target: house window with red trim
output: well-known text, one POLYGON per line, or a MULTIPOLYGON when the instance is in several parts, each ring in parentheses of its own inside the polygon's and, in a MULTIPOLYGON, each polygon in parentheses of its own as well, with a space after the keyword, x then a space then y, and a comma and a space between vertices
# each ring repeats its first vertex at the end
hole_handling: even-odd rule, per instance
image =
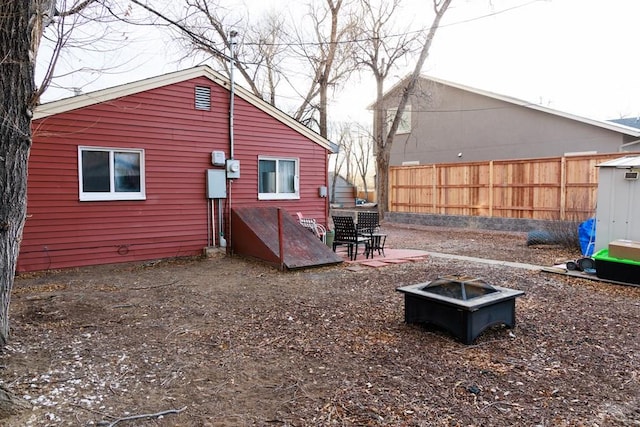
POLYGON ((78 147, 79 198, 82 201, 129 200, 145 200, 144 157, 144 150, 138 149, 131 149, 88 147, 78 147))

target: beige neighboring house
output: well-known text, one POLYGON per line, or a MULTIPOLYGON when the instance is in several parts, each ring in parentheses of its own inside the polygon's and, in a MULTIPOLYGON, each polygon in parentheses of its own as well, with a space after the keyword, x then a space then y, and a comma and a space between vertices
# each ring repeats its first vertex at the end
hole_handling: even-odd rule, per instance
POLYGON ((356 207, 356 202, 357 188, 345 178, 342 175, 331 172, 329 174, 329 189, 330 206, 339 208, 356 207))
MULTIPOLYGON (((422 75, 410 100, 392 147, 390 162, 391 166, 529 158, 551 157, 581 153, 608 153, 622 151, 638 151, 640 147, 640 129, 612 122, 589 119, 502 95, 422 75)), ((396 110, 398 101, 406 82, 406 78, 385 93, 381 107, 389 125, 396 110)))

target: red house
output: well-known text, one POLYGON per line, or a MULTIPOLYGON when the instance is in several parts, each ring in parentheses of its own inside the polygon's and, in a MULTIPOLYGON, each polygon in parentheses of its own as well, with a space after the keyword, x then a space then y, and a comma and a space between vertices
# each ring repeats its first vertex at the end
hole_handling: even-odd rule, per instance
POLYGON ((33 122, 33 143, 29 163, 27 218, 17 268, 20 272, 202 254, 203 247, 220 245, 220 236, 229 232, 227 221, 232 207, 279 207, 291 213, 301 212, 326 224, 328 208, 326 193, 329 153, 333 151, 331 143, 282 112, 240 87, 234 87, 234 102, 231 110, 230 81, 206 66, 202 66, 41 105, 36 111, 33 122))

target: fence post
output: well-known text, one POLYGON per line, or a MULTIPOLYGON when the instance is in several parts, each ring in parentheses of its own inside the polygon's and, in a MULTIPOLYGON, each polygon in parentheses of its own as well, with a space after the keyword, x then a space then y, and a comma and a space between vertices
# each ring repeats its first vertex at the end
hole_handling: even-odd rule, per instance
POLYGON ((566 157, 562 156, 560 160, 561 164, 560 195, 560 213, 559 211, 560 220, 565 220, 566 215, 567 191, 567 184, 566 157))
POLYGON ((432 180, 432 211, 433 215, 438 213, 436 209, 437 209, 438 194, 437 189, 437 177, 438 177, 436 164, 433 164, 432 169, 433 173, 432 180))
POLYGON ((493 217, 494 197, 494 163, 492 159, 490 162, 489 160, 489 217, 493 217))

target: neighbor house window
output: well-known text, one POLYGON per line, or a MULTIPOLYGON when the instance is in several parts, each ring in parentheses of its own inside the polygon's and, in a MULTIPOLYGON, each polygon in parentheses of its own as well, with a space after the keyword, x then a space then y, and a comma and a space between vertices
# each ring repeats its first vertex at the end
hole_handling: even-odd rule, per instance
MULTIPOLYGON (((399 134, 404 134, 411 133, 411 106, 407 105, 403 113, 396 133, 399 134)), ((387 110, 387 117, 386 121, 387 125, 387 130, 389 130, 392 124, 396 114, 398 108, 395 108, 387 110)))
POLYGON ((260 200, 279 199, 299 199, 298 176, 299 160, 291 158, 281 158, 259 157, 258 162, 258 197, 260 200))
POLYGON ((79 180, 79 192, 81 201, 119 200, 145 200, 144 162, 144 150, 130 149, 118 149, 87 147, 78 147, 79 180))

